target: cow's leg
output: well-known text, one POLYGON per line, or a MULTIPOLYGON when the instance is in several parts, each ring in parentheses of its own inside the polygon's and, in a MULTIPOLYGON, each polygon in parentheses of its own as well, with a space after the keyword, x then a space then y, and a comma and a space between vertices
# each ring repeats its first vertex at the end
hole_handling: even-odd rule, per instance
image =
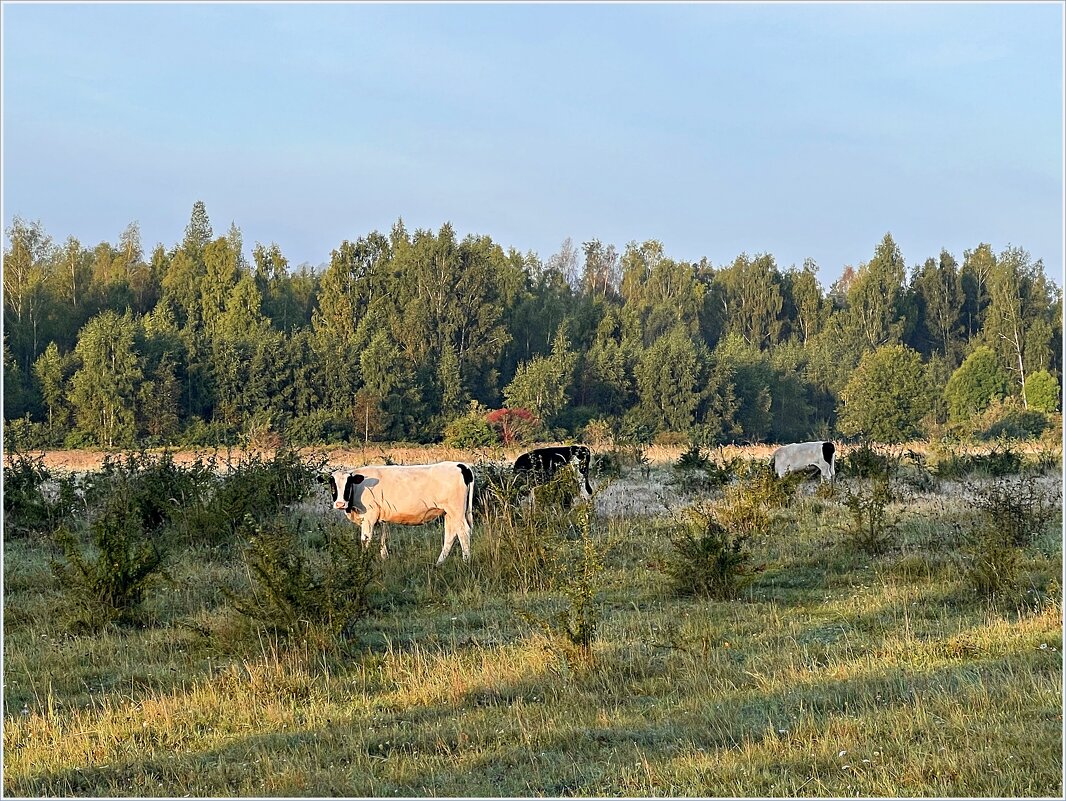
POLYGON ((445 515, 443 542, 442 549, 436 564, 439 565, 443 563, 453 546, 456 536, 456 532, 451 525, 450 515, 445 515))
POLYGON ((367 518, 363 518, 360 525, 361 527, 361 542, 364 548, 368 548, 370 546, 373 536, 374 522, 367 518))
POLYGON ((380 552, 380 556, 383 560, 388 557, 388 553, 386 540, 387 532, 387 525, 383 524, 381 531, 380 552))
POLYGON ((462 552, 462 557, 465 562, 469 562, 471 555, 471 536, 472 526, 464 514, 460 519, 457 532, 462 552))

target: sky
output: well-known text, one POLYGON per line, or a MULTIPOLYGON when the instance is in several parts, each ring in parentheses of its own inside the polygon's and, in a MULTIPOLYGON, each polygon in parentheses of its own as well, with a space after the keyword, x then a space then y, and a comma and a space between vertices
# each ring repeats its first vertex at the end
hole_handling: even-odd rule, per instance
POLYGON ((670 259, 728 265, 740 254, 771 254, 781 270, 813 258, 824 286, 870 259, 885 234, 890 232, 910 268, 948 249, 957 259, 980 243, 1023 248, 1063 285, 1063 7, 1061 3, 865 3, 67 4, 3 2, 2 80, 3 217, 5 232, 15 216, 40 223, 58 244, 72 234, 88 247, 118 238, 136 220, 145 250, 181 241, 195 201, 202 199, 217 236, 238 225, 249 257, 254 243, 277 243, 291 264, 324 265, 341 242, 388 229, 401 217, 409 232, 451 223, 459 237, 474 233, 548 261, 567 238, 616 245, 659 239, 670 259))

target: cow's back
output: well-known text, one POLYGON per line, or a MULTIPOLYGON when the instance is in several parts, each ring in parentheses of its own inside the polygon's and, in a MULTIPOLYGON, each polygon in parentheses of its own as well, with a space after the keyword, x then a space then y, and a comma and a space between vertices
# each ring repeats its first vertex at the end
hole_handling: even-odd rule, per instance
POLYGON ((409 523, 425 522, 443 514, 463 515, 466 507, 469 467, 457 462, 441 462, 428 465, 374 465, 357 468, 353 472, 364 477, 357 487, 356 502, 369 510, 373 508, 378 519, 388 522, 409 523))

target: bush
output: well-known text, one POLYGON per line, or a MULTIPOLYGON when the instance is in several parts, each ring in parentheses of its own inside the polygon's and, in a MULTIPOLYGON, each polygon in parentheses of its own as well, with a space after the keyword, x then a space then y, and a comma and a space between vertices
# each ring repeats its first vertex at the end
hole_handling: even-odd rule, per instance
POLYGON ((496 430, 486 421, 484 410, 475 404, 467 414, 454 420, 445 427, 444 434, 444 443, 451 447, 462 448, 485 447, 499 444, 499 438, 496 430))
POLYGON ((252 580, 252 587, 243 594, 225 592, 235 610, 282 636, 302 635, 317 630, 333 638, 343 635, 350 625, 369 615, 378 562, 372 549, 363 547, 346 531, 340 533, 336 526, 318 527, 324 539, 325 553, 313 553, 302 543, 302 525, 275 518, 257 526, 244 551, 244 560, 252 580))
POLYGON ((1025 440, 1038 439, 1049 426, 1048 416, 1041 411, 1023 409, 1012 403, 1004 404, 992 404, 989 409, 977 422, 976 428, 978 439, 985 440, 1025 440))
POLYGON ((291 418, 285 429, 285 434, 288 441, 295 446, 317 445, 331 443, 343 443, 351 440, 354 429, 352 421, 329 410, 321 410, 307 415, 291 418))
POLYGON ((1000 477, 985 486, 968 485, 967 490, 972 496, 972 504, 988 526, 998 532, 1009 545, 1021 547, 1028 544, 1049 525, 1060 511, 1055 493, 1025 477, 1008 478, 1000 477))
POLYGON ((50 433, 46 424, 32 421, 28 413, 23 417, 4 422, 4 449, 19 451, 43 449, 52 444, 53 437, 50 433))
POLYGON ((216 446, 231 444, 235 441, 235 433, 231 428, 220 422, 205 423, 200 417, 193 417, 182 433, 179 440, 181 445, 193 447, 200 446, 216 446))
POLYGON ((1059 411, 1061 403, 1061 393, 1058 381, 1051 373, 1045 370, 1039 370, 1026 377, 1023 391, 1025 399, 1030 409, 1042 412, 1053 413, 1059 411))
POLYGON ((850 448, 844 456, 837 456, 837 470, 840 474, 862 479, 867 479, 889 477, 895 474, 899 467, 901 456, 890 452, 884 452, 878 449, 870 441, 862 441, 857 445, 850 448))
MULTIPOLYGON (((531 440, 541 425, 533 413, 523 408, 503 408, 489 412, 485 415, 484 420, 497 435, 497 441, 501 441, 505 445, 510 445, 516 442, 531 440)), ((492 442, 486 444, 496 444, 492 442)))
POLYGON ((704 454, 698 444, 694 443, 680 455, 678 460, 673 466, 675 477, 670 483, 687 491, 710 491, 726 485, 733 477, 739 463, 737 459, 717 459, 708 454, 704 454))
POLYGON ((568 604, 549 617, 537 616, 530 613, 519 613, 525 620, 539 627, 566 657, 582 665, 590 665, 593 660, 593 647, 603 615, 602 605, 598 599, 603 570, 602 553, 593 536, 591 504, 580 508, 573 523, 578 533, 577 550, 561 548, 555 562, 555 583, 562 588, 568 604))
POLYGON ((43 455, 35 458, 19 453, 10 455, 3 469, 4 536, 17 536, 50 532, 53 528, 54 516, 53 507, 43 492, 43 487, 51 478, 51 474, 43 463, 43 455))
POLYGON ((975 454, 952 452, 941 453, 935 468, 935 473, 938 478, 959 478, 977 473, 993 477, 998 477, 1020 473, 1023 465, 1023 456, 1006 444, 996 444, 987 454, 975 454))
POLYGON ((161 571, 164 555, 158 544, 145 530, 142 513, 135 497, 121 486, 116 486, 102 512, 90 525, 91 552, 85 555, 74 534, 67 527, 56 531, 56 538, 66 561, 52 561, 53 571, 66 593, 75 615, 75 621, 94 629, 112 622, 128 624, 139 621, 144 593, 161 571))
POLYGON ((228 547, 252 534, 257 524, 276 516, 284 508, 302 500, 313 491, 325 461, 325 457, 310 457, 305 460, 294 450, 280 448, 269 462, 256 453, 243 457, 215 482, 214 490, 200 503, 194 505, 177 521, 176 534, 186 542, 228 547))
POLYGON ((868 485, 848 486, 845 490, 844 504, 849 511, 852 524, 845 529, 845 533, 852 546, 859 550, 874 554, 883 552, 892 544, 898 532, 897 523, 887 512, 887 507, 894 499, 889 476, 883 475, 872 479, 868 485))
POLYGON ((530 487, 523 479, 514 475, 509 466, 492 463, 475 464, 475 502, 481 522, 479 540, 484 550, 478 561, 484 577, 502 588, 526 592, 548 589, 555 585, 557 574, 556 561, 576 534, 580 516, 592 504, 582 504, 569 509, 569 501, 577 494, 574 470, 560 471, 550 482, 534 490, 534 503, 526 503, 530 487))
POLYGON ((200 456, 191 466, 181 467, 175 463, 173 453, 166 450, 156 458, 142 450, 121 456, 105 455, 100 471, 88 477, 86 487, 86 503, 93 508, 117 492, 127 493, 140 517, 142 527, 149 533, 176 519, 179 513, 200 502, 208 495, 213 481, 214 459, 205 462, 200 456))
POLYGON ((969 532, 963 549, 967 562, 965 574, 968 582, 978 594, 989 598, 1006 593, 1012 592, 1017 588, 1019 567, 1021 554, 1018 548, 1011 544, 1007 535, 998 529, 990 521, 984 521, 969 532))
POLYGON ((669 536, 674 550, 664 563, 663 570, 670 580, 673 590, 678 594, 725 600, 735 598, 753 578, 751 567, 751 555, 747 547, 750 534, 742 528, 730 528, 718 521, 712 511, 703 507, 694 506, 683 510, 683 521, 669 536))

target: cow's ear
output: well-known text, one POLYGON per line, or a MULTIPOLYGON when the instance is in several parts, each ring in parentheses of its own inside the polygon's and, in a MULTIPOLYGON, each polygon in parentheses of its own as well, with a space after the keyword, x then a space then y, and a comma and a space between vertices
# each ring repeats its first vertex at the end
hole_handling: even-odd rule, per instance
POLYGON ((318 473, 317 478, 318 482, 325 485, 329 484, 331 478, 331 474, 327 473, 318 473))
POLYGON ((357 484, 362 483, 365 477, 360 474, 351 474, 350 480, 353 484, 357 484))

